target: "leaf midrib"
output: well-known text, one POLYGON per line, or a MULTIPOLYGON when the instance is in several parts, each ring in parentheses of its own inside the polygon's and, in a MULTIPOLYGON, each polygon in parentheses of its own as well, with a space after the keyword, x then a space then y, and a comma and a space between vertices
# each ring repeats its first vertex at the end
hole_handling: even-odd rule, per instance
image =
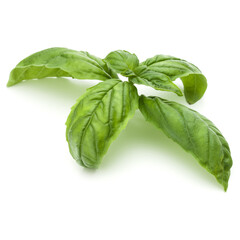
MULTIPOLYGON (((118 84, 122 82, 120 81, 119 81, 109 89, 106 92, 102 97, 102 98, 97 104, 93 110, 89 118, 89 119, 86 124, 82 131, 83 131, 83 132, 80 138, 78 146, 80 146, 80 148, 81 156, 82 156, 82 145, 81 143, 85 135, 88 128, 91 123, 95 112, 99 105, 107 94, 118 84)), ((76 124, 76 121, 73 123, 76 124)), ((81 161, 82 161, 82 157, 81 157, 81 161)))

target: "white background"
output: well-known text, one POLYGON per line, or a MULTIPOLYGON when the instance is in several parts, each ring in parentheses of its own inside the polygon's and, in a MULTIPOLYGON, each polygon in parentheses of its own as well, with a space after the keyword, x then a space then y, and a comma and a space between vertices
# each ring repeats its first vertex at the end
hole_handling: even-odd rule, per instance
MULTIPOLYGON (((5 240, 49 240, 56 239, 85 240, 102 239, 106 240, 177 239, 192 240, 205 239, 240 239, 240 209, 239 96, 240 41, 239 30, 240 18, 238 0, 164 1, 124 1, 89 1, 56 1, 46 0, 36 1, 9 1, 1 1, 0 22, 1 26, 0 51, 1 70, 0 89, 0 239, 5 240), (191 107, 211 119, 222 132, 230 145, 234 163, 231 173, 228 191, 225 193, 214 177, 201 168, 192 156, 187 153, 144 120, 139 111, 110 148, 100 168, 96 171, 90 171, 79 166, 70 155, 65 137, 65 122, 71 107, 83 92, 98 81, 86 81, 63 79, 47 79, 23 82, 11 88, 6 87, 10 71, 20 60, 37 51, 56 46, 86 51, 103 58, 111 51, 121 49, 136 53, 141 61, 156 54, 167 54, 188 60, 198 66, 208 79, 208 88, 202 100, 191 107)), ((138 86, 139 93, 162 96, 186 104, 185 100, 170 93, 159 92, 147 87, 138 86)))

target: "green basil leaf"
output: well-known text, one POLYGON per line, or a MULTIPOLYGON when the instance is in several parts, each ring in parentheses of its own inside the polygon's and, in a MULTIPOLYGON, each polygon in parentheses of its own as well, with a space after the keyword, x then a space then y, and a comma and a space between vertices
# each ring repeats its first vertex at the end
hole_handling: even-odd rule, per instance
POLYGON ((149 97, 141 96, 139 102, 139 107, 146 120, 152 123, 159 128, 170 138, 180 145, 184 149, 192 154, 205 169, 215 176, 218 182, 223 185, 225 191, 227 190, 229 177, 230 177, 230 169, 232 165, 232 160, 229 147, 227 142, 220 132, 212 122, 197 112, 186 107, 180 104, 156 97, 149 97))
POLYGON ((186 99, 189 104, 192 104, 198 101, 204 94, 206 90, 207 86, 207 81, 205 77, 198 68, 194 65, 184 60, 170 56, 162 55, 157 55, 154 57, 148 59, 140 64, 142 66, 147 66, 148 69, 152 71, 166 75, 173 81, 177 79, 177 78, 181 78, 184 86, 184 94, 186 99))
POLYGON ((116 72, 120 73, 124 76, 129 76, 133 75, 133 72, 135 68, 139 65, 139 61, 136 55, 123 50, 117 50, 119 51, 114 51, 108 54, 104 60, 109 64, 111 68, 113 68, 116 72))
POLYGON ((141 84, 152 87, 157 90, 168 91, 174 92, 175 93, 180 96, 182 96, 183 95, 181 90, 175 85, 167 75, 150 70, 147 66, 143 65, 141 65, 134 69, 134 75, 129 77, 129 81, 136 84, 141 84))
POLYGON ((72 108, 71 112, 66 123, 67 127, 66 134, 67 140, 69 144, 70 151, 74 159, 83 166, 90 168, 97 168, 99 165, 103 156, 106 152, 112 142, 126 126, 129 119, 134 115, 135 111, 138 107, 138 98, 137 89, 131 83, 113 79, 112 80, 108 80, 88 89, 86 93, 78 99, 76 104, 72 108))
POLYGON ((77 51, 64 48, 51 48, 33 54, 23 60, 11 71, 9 80, 7 86, 11 86, 16 84, 22 81, 22 80, 39 79, 47 77, 70 77, 80 79, 92 79, 105 80, 113 78, 118 78, 117 74, 113 70, 109 68, 107 64, 101 59, 89 54, 88 52, 81 51, 77 51))

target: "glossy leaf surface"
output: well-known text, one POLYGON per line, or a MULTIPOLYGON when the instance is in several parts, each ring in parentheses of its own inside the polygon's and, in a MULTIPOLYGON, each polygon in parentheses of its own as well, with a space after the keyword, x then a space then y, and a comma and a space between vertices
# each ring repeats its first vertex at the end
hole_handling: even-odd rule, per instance
POLYGON ((181 78, 184 86, 184 94, 186 99, 189 104, 192 104, 198 101, 202 97, 206 90, 207 86, 207 81, 205 77, 198 68, 194 65, 184 60, 170 56, 164 55, 157 55, 154 57, 148 59, 140 64, 142 66, 146 66, 148 70, 167 76, 173 81, 177 79, 177 78, 181 78))
POLYGON ((111 69, 107 65, 103 60, 92 55, 87 52, 81 51, 77 51, 64 48, 51 48, 33 54, 23 60, 11 71, 9 79, 7 86, 11 86, 16 84, 22 81, 22 80, 39 79, 47 77, 70 77, 78 79, 92 79, 105 80, 113 78, 118 78, 117 74, 111 69))
POLYGON ((104 154, 105 154, 111 143, 126 126, 129 119, 134 115, 135 111, 138 107, 138 98, 137 89, 130 83, 112 79, 103 82, 87 90, 87 92, 78 99, 76 104, 72 108, 71 112, 66 122, 67 128, 66 134, 71 154, 76 161, 82 165, 89 168, 97 168, 99 165, 104 154))
POLYGON ((227 142, 220 132, 212 122, 197 112, 186 107, 180 104, 156 97, 146 97, 142 95, 139 102, 139 107, 146 120, 152 123, 159 128, 169 137, 194 156, 202 166, 215 176, 218 182, 223 185, 224 189, 227 190, 228 184, 228 180, 230 176, 230 169, 232 165, 232 161, 229 147, 227 142))

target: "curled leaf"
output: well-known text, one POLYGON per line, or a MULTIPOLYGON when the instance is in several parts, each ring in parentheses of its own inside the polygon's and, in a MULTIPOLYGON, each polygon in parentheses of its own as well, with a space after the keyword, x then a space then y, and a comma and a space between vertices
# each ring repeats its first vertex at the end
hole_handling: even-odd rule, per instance
POLYGON ((207 81, 205 77, 198 68, 194 65, 184 60, 170 56, 164 55, 157 55, 152 58, 150 58, 140 64, 142 66, 146 66, 150 70, 156 73, 162 74, 167 76, 173 81, 179 78, 182 80, 184 87, 184 94, 186 99, 189 104, 192 104, 196 102, 201 99, 205 92, 207 88, 207 81))

